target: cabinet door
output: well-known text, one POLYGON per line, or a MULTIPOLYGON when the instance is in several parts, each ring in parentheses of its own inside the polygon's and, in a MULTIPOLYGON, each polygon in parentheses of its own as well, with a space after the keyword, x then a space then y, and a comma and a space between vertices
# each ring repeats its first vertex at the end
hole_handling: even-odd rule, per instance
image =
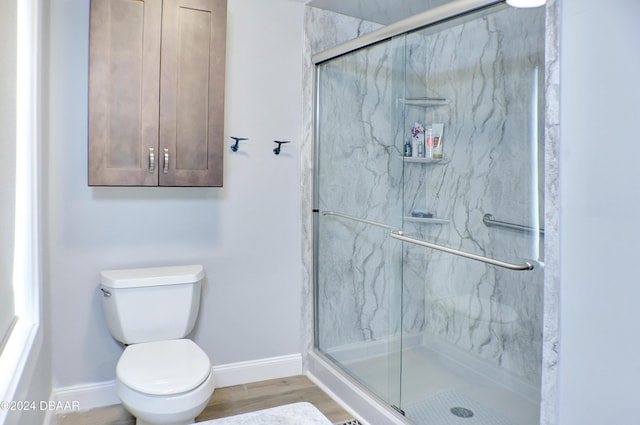
POLYGON ((174 186, 222 186, 222 163, 224 120, 224 88, 226 21, 226 0, 165 0, 163 6, 160 118, 160 150, 163 156, 159 173, 159 185, 174 186), (164 163, 166 154, 169 162, 164 163))
POLYGON ((162 0, 92 0, 90 11, 89 105, 89 185, 158 185, 157 170, 150 169, 150 149, 153 149, 157 165, 158 151, 158 119, 160 48, 162 0))

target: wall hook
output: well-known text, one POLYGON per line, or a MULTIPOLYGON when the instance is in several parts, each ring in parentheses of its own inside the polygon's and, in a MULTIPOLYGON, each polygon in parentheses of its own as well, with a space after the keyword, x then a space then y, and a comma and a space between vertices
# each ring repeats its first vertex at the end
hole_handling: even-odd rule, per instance
POLYGON ((230 147, 233 152, 237 152, 238 150, 239 145, 239 141, 244 140, 250 140, 247 138, 231 136, 229 137, 234 140, 235 140, 235 143, 230 146, 232 147, 230 147))
POLYGON ((278 145, 277 147, 273 149, 273 151, 275 155, 279 155, 281 150, 281 145, 283 144, 290 143, 290 141, 280 141, 274 140, 274 143, 277 143, 278 145))

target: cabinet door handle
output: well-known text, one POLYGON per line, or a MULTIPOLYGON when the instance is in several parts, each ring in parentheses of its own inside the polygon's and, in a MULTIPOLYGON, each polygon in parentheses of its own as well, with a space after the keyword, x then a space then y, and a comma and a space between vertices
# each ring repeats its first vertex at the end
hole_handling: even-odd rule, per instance
POLYGON ((149 158, 148 171, 149 173, 153 173, 155 170, 156 161, 155 158, 155 152, 154 148, 149 148, 149 158))
POLYGON ((164 150, 164 160, 163 173, 166 174, 169 172, 169 151, 166 147, 164 150))

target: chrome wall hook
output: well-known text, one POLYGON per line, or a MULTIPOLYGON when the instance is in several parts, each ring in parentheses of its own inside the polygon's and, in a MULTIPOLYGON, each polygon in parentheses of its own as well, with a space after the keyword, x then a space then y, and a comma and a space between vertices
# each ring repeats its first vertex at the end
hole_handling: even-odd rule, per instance
POLYGON ((277 147, 273 149, 273 151, 275 155, 279 155, 281 151, 281 145, 283 144, 290 143, 290 141, 280 141, 274 140, 274 143, 277 143, 278 145, 277 147))
POLYGON ((237 152, 239 147, 239 141, 244 140, 250 140, 247 138, 231 136, 229 137, 234 140, 235 140, 235 143, 231 145, 230 149, 234 152, 237 152))

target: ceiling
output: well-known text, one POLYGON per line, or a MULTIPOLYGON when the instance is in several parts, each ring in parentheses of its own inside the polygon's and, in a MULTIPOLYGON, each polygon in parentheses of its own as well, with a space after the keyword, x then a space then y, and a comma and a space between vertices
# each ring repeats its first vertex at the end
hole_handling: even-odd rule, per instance
POLYGON ((307 5, 336 12, 342 14, 386 25, 449 2, 451 0, 311 0, 306 3, 307 5))

